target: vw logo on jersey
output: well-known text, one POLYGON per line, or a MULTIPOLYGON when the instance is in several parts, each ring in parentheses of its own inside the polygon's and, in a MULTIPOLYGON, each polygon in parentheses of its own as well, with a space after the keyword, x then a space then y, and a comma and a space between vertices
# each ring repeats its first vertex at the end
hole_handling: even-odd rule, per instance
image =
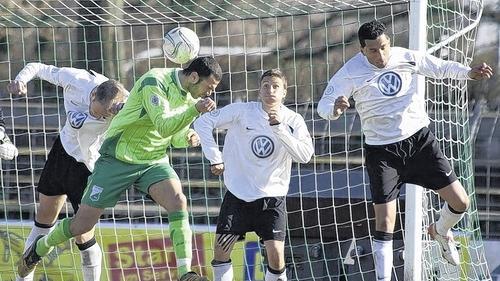
POLYGON ((390 71, 383 74, 379 77, 378 82, 378 88, 382 94, 386 95, 387 96, 393 96, 397 94, 401 89, 402 85, 402 81, 400 75, 394 72, 390 71))
POLYGON ((70 126, 76 129, 80 129, 83 125, 88 116, 86 113, 79 112, 73 111, 69 111, 67 116, 70 126))
POLYGON ((265 136, 258 136, 252 140, 252 150, 255 156, 259 158, 266 158, 270 156, 273 153, 274 149, 274 144, 273 142, 269 137, 265 136))

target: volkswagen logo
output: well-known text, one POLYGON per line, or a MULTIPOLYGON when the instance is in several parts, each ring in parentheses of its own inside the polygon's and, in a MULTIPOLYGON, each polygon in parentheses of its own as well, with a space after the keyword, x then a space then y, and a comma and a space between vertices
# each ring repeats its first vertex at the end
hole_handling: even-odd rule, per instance
POLYGON ((86 113, 84 113, 73 111, 69 111, 67 117, 68 120, 70 125, 75 129, 80 129, 84 123, 87 118, 88 117, 86 113))
POLYGON ((252 140, 252 150, 255 156, 259 158, 266 158, 270 156, 273 153, 274 149, 274 144, 273 142, 269 137, 265 136, 258 136, 252 140))
POLYGON ((397 94, 401 89, 402 85, 402 81, 400 75, 394 72, 390 71, 383 74, 379 77, 378 82, 378 88, 383 95, 389 96, 393 96, 397 94))

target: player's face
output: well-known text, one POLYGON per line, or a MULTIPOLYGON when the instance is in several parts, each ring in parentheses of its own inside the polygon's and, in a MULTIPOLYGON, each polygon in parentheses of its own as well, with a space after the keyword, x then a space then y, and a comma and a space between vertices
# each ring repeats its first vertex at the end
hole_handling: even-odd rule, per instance
POLYGON ((384 34, 373 40, 365 40, 366 46, 361 48, 362 53, 366 56, 367 59, 370 63, 378 68, 383 68, 387 65, 390 55, 390 41, 388 37, 384 34))
POLYGON ((99 101, 95 97, 95 93, 92 92, 90 105, 89 110, 90 114, 96 118, 111 118, 118 113, 118 111, 124 106, 125 98, 123 94, 119 94, 112 100, 107 102, 103 102, 99 101))
POLYGON ((269 106, 273 106, 279 104, 281 104, 286 94, 286 89, 284 88, 284 84, 282 79, 278 77, 271 76, 267 76, 262 79, 259 92, 259 95, 263 103, 269 106))
POLYGON ((208 76, 210 77, 204 78, 199 78, 199 79, 196 83, 191 85, 188 89, 188 90, 194 98, 201 98, 210 96, 215 90, 220 81, 221 80, 214 79, 216 78, 212 75, 208 76))

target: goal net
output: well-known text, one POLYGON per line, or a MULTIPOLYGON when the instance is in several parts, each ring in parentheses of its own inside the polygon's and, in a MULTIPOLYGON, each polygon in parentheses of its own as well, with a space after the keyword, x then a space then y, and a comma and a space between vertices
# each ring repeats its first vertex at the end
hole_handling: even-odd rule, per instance
MULTIPOLYGON (((353 108, 338 120, 329 122, 321 119, 314 111, 330 77, 349 59, 358 52, 357 30, 362 23, 375 19, 385 22, 393 45, 408 47, 410 26, 409 21, 410 1, 401 0, 341 1, 297 0, 284 1, 242 0, 235 1, 217 0, 141 0, 27 1, 1 0, 0 8, 0 104, 5 117, 7 133, 19 149, 19 155, 14 161, 1 161, 0 226, 0 280, 12 280, 25 240, 31 228, 37 203, 35 188, 52 144, 65 120, 62 89, 36 79, 29 83, 27 97, 11 97, 5 91, 7 83, 29 62, 40 62, 57 66, 91 69, 118 80, 129 89, 142 74, 153 67, 179 67, 162 56, 162 34, 174 27, 184 26, 196 31, 201 41, 201 55, 214 55, 225 73, 214 97, 218 105, 257 100, 258 79, 265 69, 280 68, 288 76, 289 86, 285 104, 303 116, 314 139, 315 155, 308 164, 293 164, 293 174, 287 199, 288 227, 286 242, 286 258, 289 280, 375 280, 371 245, 374 223, 369 184, 363 157, 363 138, 358 115, 353 108)), ((472 140, 468 120, 467 82, 427 79, 427 108, 432 120, 431 128, 473 202, 465 217, 453 230, 459 244, 462 264, 452 268, 442 259, 436 245, 426 234, 425 227, 437 219, 443 202, 433 192, 426 192, 421 203, 423 220, 418 235, 423 240, 417 247, 422 248, 421 264, 422 280, 491 280, 484 256, 475 198, 472 158, 472 140)), ((131 187, 122 197, 115 208, 107 210, 97 225, 96 236, 103 251, 102 280, 177 280, 174 255, 168 235, 168 217, 164 211, 131 187)), ((215 222, 225 189, 221 178, 211 175, 208 161, 204 159, 200 148, 167 150, 187 196, 193 231, 193 263, 195 271, 210 277, 215 222)), ((427 46, 433 55, 467 64, 471 64, 477 25, 482 11, 482 0, 429 0, 427 8, 427 46)), ((79 251, 73 242, 59 247, 37 267, 34 280, 82 280, 79 251)), ((256 236, 250 233, 244 242, 238 243, 232 257, 235 280, 264 280, 266 258, 256 236)), ((416 258, 405 251, 404 219, 410 216, 405 210, 404 188, 398 204, 398 219, 395 232, 393 280, 413 280, 411 276, 403 277, 403 259, 416 258)), ((59 218, 73 215, 71 205, 65 205, 59 218)), ((218 142, 223 145, 224 132, 217 132, 218 142)))

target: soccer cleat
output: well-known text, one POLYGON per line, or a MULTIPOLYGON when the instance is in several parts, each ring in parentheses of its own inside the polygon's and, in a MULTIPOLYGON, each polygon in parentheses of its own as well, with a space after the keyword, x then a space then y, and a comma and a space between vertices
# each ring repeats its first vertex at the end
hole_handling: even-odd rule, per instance
POLYGON ((36 245, 39 239, 40 240, 43 236, 44 235, 39 235, 30 246, 23 254, 21 258, 18 262, 18 275, 22 278, 23 278, 30 274, 35 268, 37 264, 41 261, 41 257, 36 253, 36 245))
POLYGON ((449 230, 446 236, 441 235, 437 233, 435 223, 432 223, 428 228, 428 232, 431 238, 438 242, 440 247, 442 256, 452 265, 457 266, 460 262, 460 258, 454 240, 452 232, 449 230))
POLYGON ((205 277, 199 276, 197 273, 193 272, 189 272, 185 274, 178 280, 181 281, 209 281, 209 279, 205 277))

